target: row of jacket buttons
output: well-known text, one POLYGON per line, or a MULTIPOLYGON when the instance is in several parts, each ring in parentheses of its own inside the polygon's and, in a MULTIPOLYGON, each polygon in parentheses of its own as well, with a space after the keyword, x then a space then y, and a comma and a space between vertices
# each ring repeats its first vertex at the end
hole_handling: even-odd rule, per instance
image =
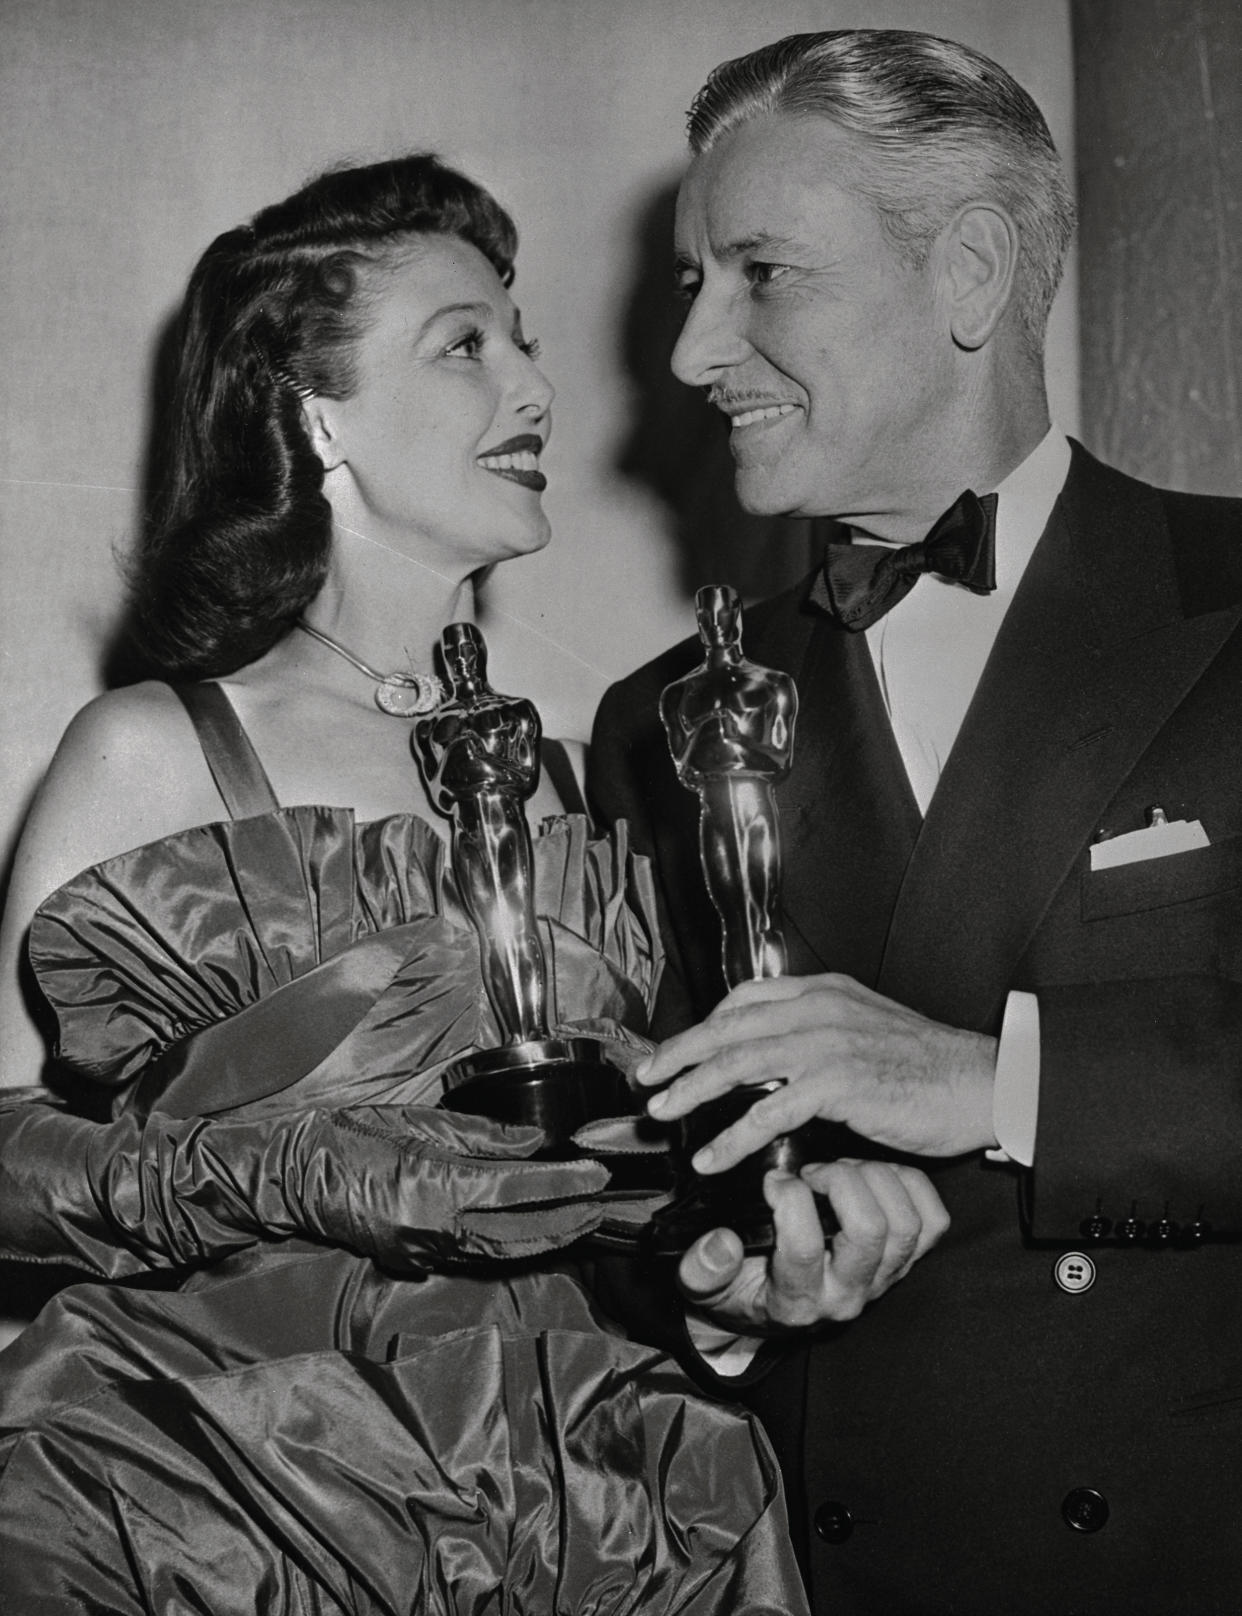
POLYGON ((1170 1218, 1167 1204, 1160 1217, 1149 1222, 1139 1219, 1137 1202, 1132 1202, 1129 1213, 1114 1224, 1102 1211, 1098 1200, 1094 1212, 1079 1225, 1081 1234, 1095 1243, 1111 1237, 1122 1245, 1146 1243, 1160 1247, 1173 1244, 1195 1246, 1209 1238, 1213 1232, 1211 1224, 1204 1219, 1204 1208, 1200 1206, 1194 1219, 1182 1226, 1170 1218))
MULTIPOLYGON (((1061 1506, 1061 1515, 1066 1524, 1079 1533, 1093 1533, 1104 1527, 1108 1520, 1110 1512, 1107 1500, 1096 1488, 1076 1487, 1066 1494, 1061 1506)), ((832 1500, 819 1504, 813 1517, 814 1531, 824 1543, 837 1544, 846 1541, 853 1533, 855 1521, 848 1507, 840 1501, 832 1500)))

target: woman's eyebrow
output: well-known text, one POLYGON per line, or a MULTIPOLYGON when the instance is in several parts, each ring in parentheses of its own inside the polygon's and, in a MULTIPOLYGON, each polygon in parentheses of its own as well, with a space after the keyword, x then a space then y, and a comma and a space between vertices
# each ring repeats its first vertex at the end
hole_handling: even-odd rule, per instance
POLYGON ((447 315, 466 314, 481 320, 490 316, 493 312, 491 305, 485 302, 463 302, 444 305, 436 309, 424 320, 415 333, 416 339, 421 337, 438 321, 447 315))

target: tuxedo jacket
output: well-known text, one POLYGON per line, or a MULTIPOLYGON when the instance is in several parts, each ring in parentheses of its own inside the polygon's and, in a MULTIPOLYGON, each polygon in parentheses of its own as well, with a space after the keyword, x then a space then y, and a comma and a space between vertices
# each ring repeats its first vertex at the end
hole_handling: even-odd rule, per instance
MULTIPOLYGON (((1205 1616, 1242 1609, 1242 569, 1242 502, 1162 492, 1106 468, 1075 444, 1071 472, 1006 617, 924 819, 911 792, 864 638, 841 630, 797 588, 745 613, 745 655, 794 675, 800 698, 792 773, 777 792, 784 848, 783 917, 792 973, 844 972, 935 1020, 996 1035, 1010 989, 1034 991, 1040 1009, 1040 1102, 1034 1170, 969 1157, 925 1161, 953 1221, 943 1242, 856 1320, 792 1344, 744 1390, 765 1421, 784 1465, 794 1531, 820 1612, 905 1616, 955 1611, 983 1616, 1205 1616), (1209 846, 1093 871, 1092 841, 1144 828, 1153 808, 1202 824, 1209 846)), ((657 715, 659 691, 702 659, 689 640, 608 690, 591 748, 591 796, 604 819, 626 818, 655 865, 670 959, 661 1031, 695 1020, 723 995, 719 926, 698 870, 697 798, 677 783, 657 715)))

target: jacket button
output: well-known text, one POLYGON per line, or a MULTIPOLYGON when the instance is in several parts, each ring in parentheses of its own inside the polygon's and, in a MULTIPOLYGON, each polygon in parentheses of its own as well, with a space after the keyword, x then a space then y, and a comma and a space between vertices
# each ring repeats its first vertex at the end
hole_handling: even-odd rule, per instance
POLYGON ((1145 1232, 1145 1226, 1142 1220, 1137 1218, 1137 1202, 1132 1202, 1129 1216, 1119 1221, 1116 1226, 1115 1235, 1121 1242, 1133 1244, 1142 1238, 1145 1232))
POLYGON ((1085 1238, 1098 1242, 1107 1237, 1112 1227, 1111 1221, 1105 1217, 1097 1206, 1096 1211, 1080 1225, 1080 1231, 1085 1238))
POLYGON ((853 1519, 848 1507, 837 1501, 828 1501, 823 1503, 816 1509, 813 1520, 815 1532, 826 1543, 839 1543, 845 1541, 853 1531, 853 1519))
POLYGON ((1054 1264, 1053 1275, 1057 1286, 1068 1294, 1080 1294, 1092 1286, 1096 1277, 1096 1267, 1094 1261, 1084 1253, 1075 1251, 1063 1254, 1054 1264))
POLYGON ((1071 1490, 1062 1502, 1061 1511, 1064 1520, 1072 1529, 1085 1533, 1090 1533, 1100 1530, 1107 1522, 1110 1512, 1108 1502, 1102 1494, 1094 1488, 1080 1487, 1071 1490))

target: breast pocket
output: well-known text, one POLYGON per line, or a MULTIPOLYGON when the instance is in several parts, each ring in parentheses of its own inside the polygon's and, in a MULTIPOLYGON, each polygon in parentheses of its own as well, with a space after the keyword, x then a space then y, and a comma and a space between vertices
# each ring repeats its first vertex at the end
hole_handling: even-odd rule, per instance
POLYGON ((1081 916, 1084 921, 1100 920, 1191 903, 1242 888, 1242 835, 1209 846, 1135 862, 1108 869, 1084 872, 1081 887, 1081 916))

